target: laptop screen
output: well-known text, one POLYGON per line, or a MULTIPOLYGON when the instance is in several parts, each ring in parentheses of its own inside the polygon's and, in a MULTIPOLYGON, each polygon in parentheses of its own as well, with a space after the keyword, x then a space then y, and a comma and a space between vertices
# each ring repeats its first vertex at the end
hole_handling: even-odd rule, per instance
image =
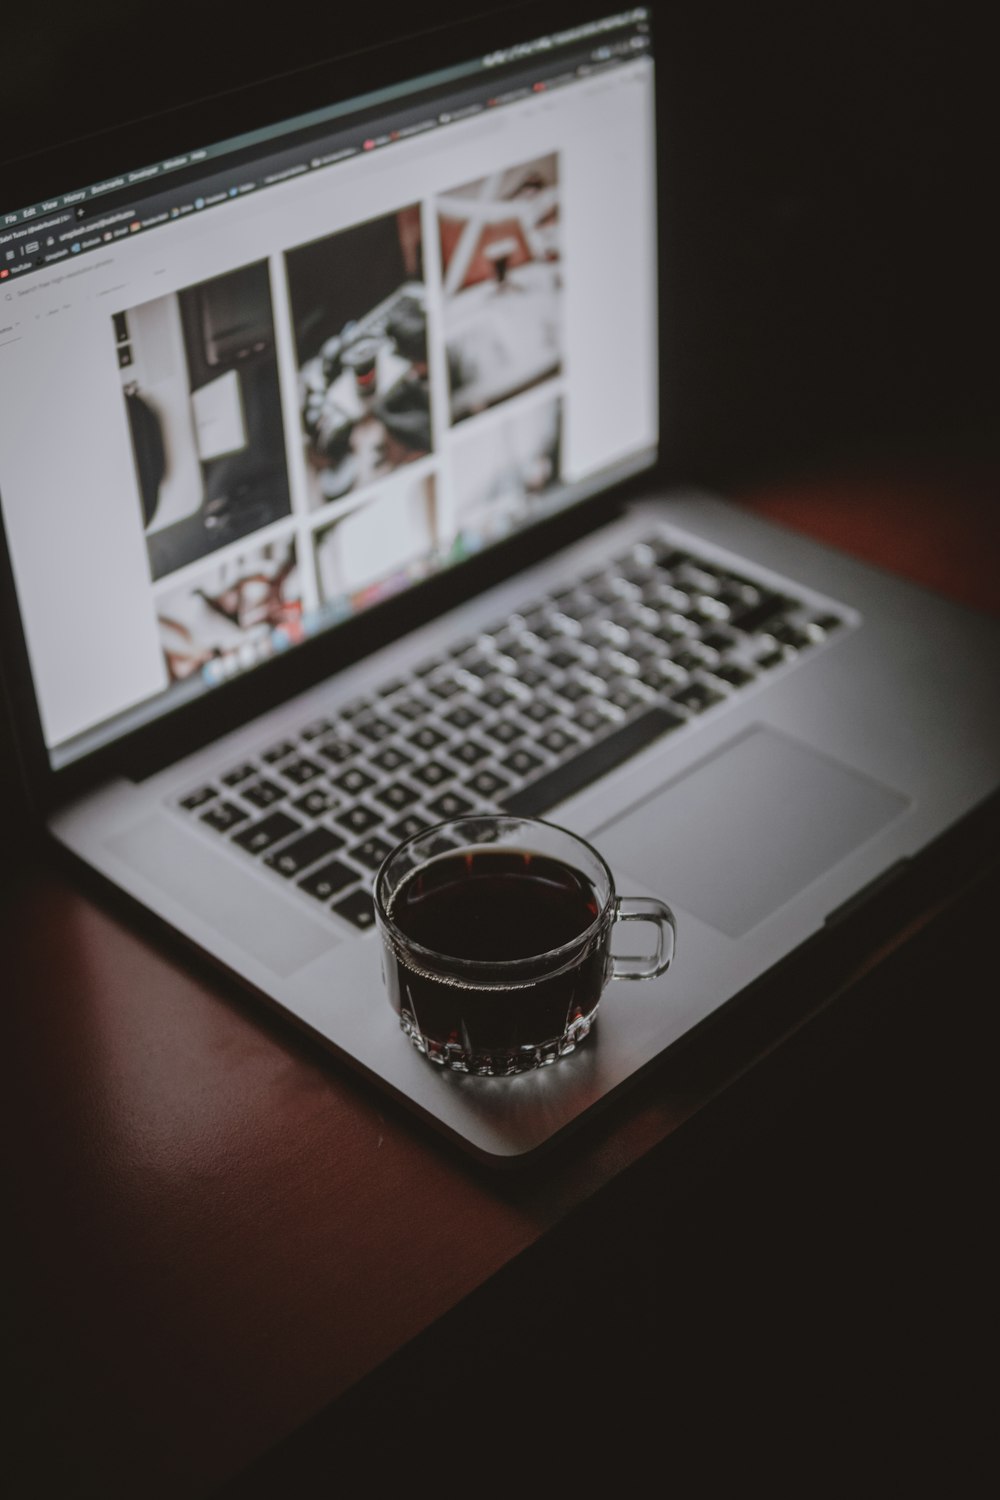
POLYGON ((653 56, 644 8, 492 54, 242 136, 220 141, 0 213, 0 504, 42 727, 51 765, 57 769, 433 576, 651 462, 657 438, 653 56))

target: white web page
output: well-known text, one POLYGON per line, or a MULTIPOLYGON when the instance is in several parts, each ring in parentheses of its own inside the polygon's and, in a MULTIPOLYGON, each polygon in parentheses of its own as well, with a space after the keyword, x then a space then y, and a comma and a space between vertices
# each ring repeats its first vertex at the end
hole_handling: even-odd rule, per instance
POLYGON ((0 293, 0 498, 46 743, 51 747, 165 692, 186 675, 249 666, 278 630, 292 642, 314 613, 418 580, 428 559, 454 560, 524 521, 569 485, 652 447, 656 440, 655 229, 652 62, 643 60, 231 201, 14 282, 0 293))

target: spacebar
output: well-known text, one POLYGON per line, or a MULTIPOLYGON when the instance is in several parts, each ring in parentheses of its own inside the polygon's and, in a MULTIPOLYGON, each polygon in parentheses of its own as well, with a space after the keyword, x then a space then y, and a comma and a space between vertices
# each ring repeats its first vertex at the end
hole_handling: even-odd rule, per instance
POLYGON ((530 816, 546 811, 620 764, 660 736, 686 722, 683 717, 661 707, 654 707, 596 743, 582 753, 499 801, 505 810, 513 814, 530 816))

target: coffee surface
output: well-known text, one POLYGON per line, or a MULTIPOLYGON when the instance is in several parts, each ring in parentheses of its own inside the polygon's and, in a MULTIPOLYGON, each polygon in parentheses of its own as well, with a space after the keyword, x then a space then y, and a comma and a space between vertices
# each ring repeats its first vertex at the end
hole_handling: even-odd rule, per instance
POLYGON ((423 948, 457 959, 479 962, 499 962, 528 958, 559 948, 585 932, 600 913, 595 887, 583 873, 552 857, 518 849, 472 849, 441 856, 418 869, 402 884, 394 899, 390 914, 400 931, 423 948))

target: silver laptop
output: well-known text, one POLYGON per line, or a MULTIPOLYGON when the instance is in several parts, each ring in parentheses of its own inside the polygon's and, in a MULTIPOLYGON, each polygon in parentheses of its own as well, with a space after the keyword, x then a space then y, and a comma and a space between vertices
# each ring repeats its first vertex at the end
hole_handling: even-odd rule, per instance
POLYGON ((23 165, 21 196, 0 217, 0 495, 6 550, 5 673, 26 779, 50 831, 63 845, 369 1078, 483 1160, 512 1163, 553 1140, 989 796, 1000 771, 994 625, 710 497, 658 489, 658 273, 655 40, 643 7, 605 16, 582 4, 558 26, 544 5, 435 33, 432 44, 397 46, 118 135, 23 165), (373 871, 400 838, 464 810, 487 807, 533 812, 588 836, 612 863, 622 892, 663 896, 679 917, 678 958, 661 982, 610 988, 593 1038, 553 1069, 497 1081, 436 1070, 407 1043, 383 994, 370 891, 373 871))

